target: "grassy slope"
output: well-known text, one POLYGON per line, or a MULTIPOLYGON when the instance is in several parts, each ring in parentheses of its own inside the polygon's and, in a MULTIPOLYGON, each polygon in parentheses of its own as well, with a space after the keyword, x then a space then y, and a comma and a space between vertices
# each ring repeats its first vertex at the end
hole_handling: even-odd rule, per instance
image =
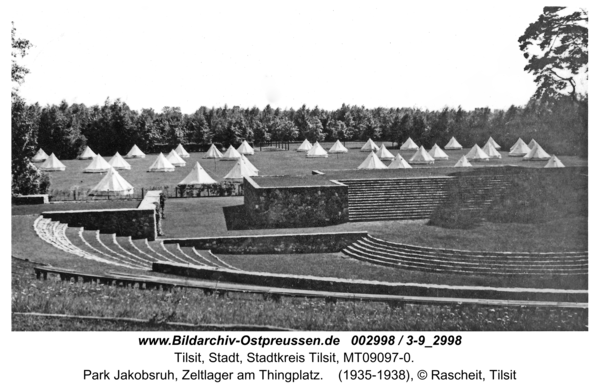
MULTIPOLYGON (((495 307, 408 305, 396 308, 380 303, 364 302, 339 302, 335 304, 325 303, 323 299, 313 300, 285 298, 280 302, 264 301, 259 296, 235 295, 230 299, 223 299, 216 296, 205 296, 200 290, 182 289, 169 292, 119 288, 101 285, 61 282, 54 277, 46 281, 36 280, 29 264, 13 260, 13 271, 12 312, 34 312, 90 316, 136 318, 150 321, 146 329, 163 320, 196 324, 207 323, 229 324, 234 323, 277 326, 302 330, 396 330, 489 330, 587 330, 587 310, 530 309, 495 307)), ((13 331, 26 330, 140 330, 124 328, 122 324, 84 324, 80 321, 36 318, 13 317, 12 327, 13 331)), ((164 326, 156 325, 154 330, 164 330, 164 326)))

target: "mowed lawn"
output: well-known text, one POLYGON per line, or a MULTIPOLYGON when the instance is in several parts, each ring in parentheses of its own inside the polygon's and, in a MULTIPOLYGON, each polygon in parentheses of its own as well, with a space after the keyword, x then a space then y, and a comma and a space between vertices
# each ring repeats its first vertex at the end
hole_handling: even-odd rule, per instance
MULTIPOLYGON (((293 151, 261 151, 257 149, 254 156, 249 156, 249 160, 258 168, 260 175, 311 175, 312 170, 337 170, 356 169, 364 160, 368 154, 357 149, 349 149, 348 154, 331 155, 327 158, 306 158, 304 153, 293 151)), ((235 164, 235 161, 218 161, 207 159, 203 159, 204 153, 190 153, 190 157, 185 159, 187 163, 187 167, 179 167, 173 172, 146 172, 156 158, 157 154, 147 155, 145 159, 128 159, 133 169, 119 172, 135 188, 146 188, 168 186, 176 186, 191 170, 197 160, 213 179, 223 181, 225 176, 235 164)), ((103 174, 94 174, 84 173, 83 170, 90 164, 90 160, 63 160, 67 170, 60 172, 49 172, 52 190, 90 189, 101 180, 103 174)), ((530 162, 524 162, 522 158, 508 157, 508 152, 501 152, 503 158, 499 160, 493 160, 489 162, 474 162, 473 166, 481 166, 505 164, 532 167, 544 167, 546 161, 530 162)), ((436 173, 429 170, 433 167, 452 167, 469 149, 465 149, 458 151, 446 151, 450 158, 446 161, 436 161, 434 165, 428 165, 423 172, 427 176, 436 173)), ((558 156, 566 166, 576 166, 587 165, 587 160, 571 156, 558 156)), ((408 161, 414 153, 403 151, 399 153, 408 161)), ((407 170, 396 170, 400 176, 409 174, 407 170)), ((389 149, 394 155, 398 154, 399 149, 389 149)), ((327 149, 331 146, 331 142, 321 144, 327 149)), ((416 172, 410 172, 410 176, 415 176, 416 172)), ((446 174, 447 168, 439 173, 446 174)), ((108 162, 111 156, 104 156, 108 162)), ((389 161, 384 163, 389 166, 389 161)))

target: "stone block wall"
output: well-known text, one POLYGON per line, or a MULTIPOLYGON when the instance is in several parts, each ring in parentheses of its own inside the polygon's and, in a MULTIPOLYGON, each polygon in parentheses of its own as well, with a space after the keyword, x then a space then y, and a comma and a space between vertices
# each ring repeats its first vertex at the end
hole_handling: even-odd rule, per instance
POLYGON ((251 223, 253 228, 285 228, 314 227, 332 225, 348 222, 348 187, 342 183, 331 181, 331 185, 274 187, 262 188, 250 178, 245 178, 243 183, 244 189, 244 202, 247 220, 251 223))
POLYGON ((192 246, 197 249, 210 250, 217 254, 274 254, 297 253, 329 253, 338 252, 349 245, 362 238, 367 236, 369 232, 345 232, 341 233, 288 234, 278 235, 236 236, 227 237, 172 239, 165 239, 164 244, 177 243, 181 246, 192 246))
POLYGON ((449 189, 447 201, 434 212, 430 220, 433 225, 451 228, 470 228, 484 221, 511 223, 539 223, 567 217, 584 216, 588 215, 588 167, 571 167, 550 169, 506 166, 505 167, 481 168, 451 174, 457 179, 449 189))
POLYGON ((12 197, 12 204, 19 205, 43 204, 49 203, 48 196, 46 193, 41 195, 19 195, 12 197))
POLYGON ((91 230, 98 230, 102 233, 115 233, 119 236, 130 236, 134 239, 141 239, 146 238, 151 241, 156 239, 156 233, 155 210, 151 208, 145 209, 116 209, 94 210, 58 211, 42 212, 43 217, 47 218, 67 224, 72 227, 81 227, 91 230))

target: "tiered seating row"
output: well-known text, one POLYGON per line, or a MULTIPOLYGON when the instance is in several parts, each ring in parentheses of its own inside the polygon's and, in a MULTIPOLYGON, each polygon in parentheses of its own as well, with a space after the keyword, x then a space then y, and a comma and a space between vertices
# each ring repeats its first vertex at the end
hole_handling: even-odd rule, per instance
POLYGON ((158 261, 188 264, 210 267, 236 269, 223 261, 209 251, 204 254, 192 248, 182 248, 177 244, 166 244, 161 240, 150 242, 146 239, 133 240, 129 237, 118 237, 114 234, 102 234, 98 231, 87 231, 82 228, 70 228, 65 224, 40 217, 34 223, 35 230, 41 239, 60 249, 87 259, 115 265, 138 269, 151 269, 153 263, 158 261))
POLYGON ((440 272, 482 275, 588 275, 588 252, 542 253, 512 252, 477 252, 441 249, 413 246, 390 242, 369 236, 351 244, 342 252, 356 259, 375 264, 425 272, 440 272))
POLYGON ((123 266, 131 268, 144 268, 131 262, 124 262, 97 249, 86 243, 82 236, 80 242, 81 246, 74 245, 66 235, 67 225, 41 217, 34 222, 34 228, 37 234, 41 239, 57 248, 89 260, 110 264, 123 266))

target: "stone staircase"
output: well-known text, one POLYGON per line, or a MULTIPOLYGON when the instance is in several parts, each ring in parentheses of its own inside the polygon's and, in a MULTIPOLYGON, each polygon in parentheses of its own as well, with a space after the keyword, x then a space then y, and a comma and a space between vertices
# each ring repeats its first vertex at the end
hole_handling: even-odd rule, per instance
POLYGON ((452 177, 434 177, 412 178, 366 179, 339 180, 348 186, 349 222, 391 220, 428 219, 437 207, 446 201, 448 186, 457 179, 452 177))
POLYGON ((493 252, 454 250, 422 247, 391 242, 375 238, 369 235, 348 246, 342 252, 355 259, 379 265, 417 271, 481 275, 588 275, 588 252, 552 252, 544 253, 522 252, 493 252))
POLYGON ((146 239, 133 239, 129 237, 118 237, 114 234, 103 234, 96 230, 85 230, 79 227, 69 227, 65 224, 41 216, 34 221, 34 229, 39 237, 46 242, 66 252, 79 256, 83 259, 142 270, 152 270, 152 264, 158 261, 181 264, 187 264, 215 268, 238 269, 229 265, 216 256, 210 251, 199 251, 192 247, 183 248, 176 244, 165 244, 162 240, 150 241, 146 239))

